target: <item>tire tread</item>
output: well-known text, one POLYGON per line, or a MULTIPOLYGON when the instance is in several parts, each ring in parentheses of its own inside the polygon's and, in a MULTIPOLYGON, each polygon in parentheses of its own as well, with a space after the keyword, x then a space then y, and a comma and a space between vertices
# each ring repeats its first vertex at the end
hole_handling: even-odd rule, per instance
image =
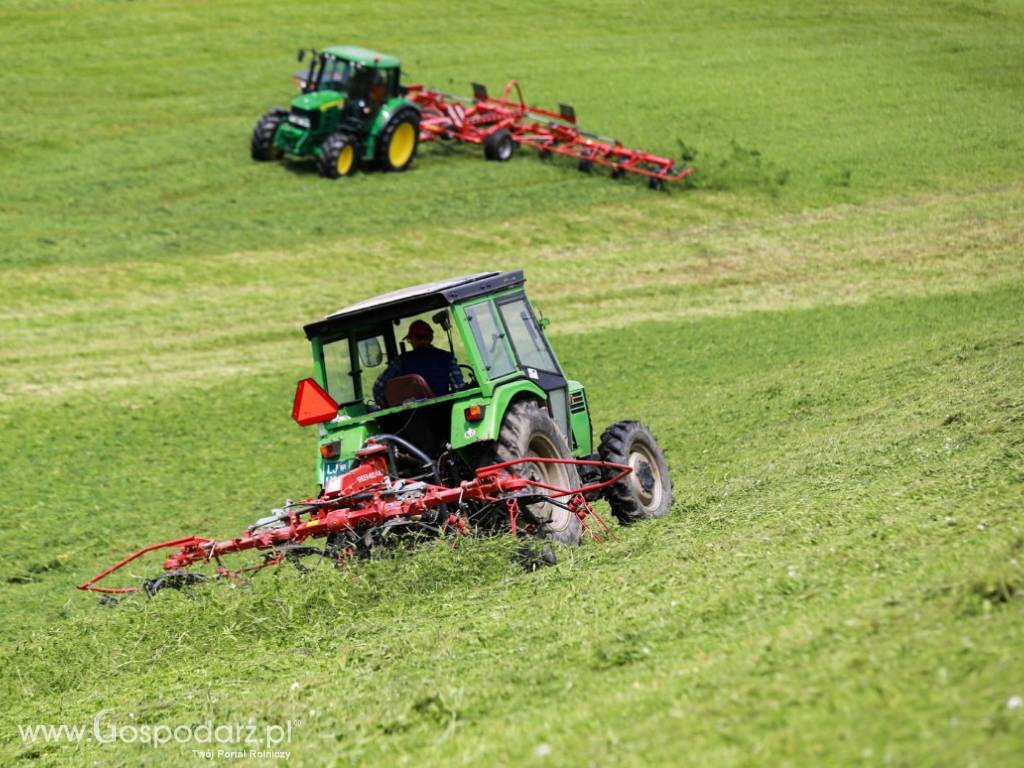
MULTIPOLYGON (((600 438, 599 453, 602 460, 622 464, 628 463, 628 453, 631 442, 639 435, 649 441, 649 447, 655 448, 655 456, 662 463, 661 473, 665 480, 666 499, 658 516, 670 507, 673 501, 671 477, 665 465, 663 453, 650 430, 639 421, 631 420, 623 420, 612 424, 604 430, 600 438)), ((628 525, 649 517, 638 504, 627 478, 606 489, 605 496, 611 507, 612 513, 622 525, 628 525)))

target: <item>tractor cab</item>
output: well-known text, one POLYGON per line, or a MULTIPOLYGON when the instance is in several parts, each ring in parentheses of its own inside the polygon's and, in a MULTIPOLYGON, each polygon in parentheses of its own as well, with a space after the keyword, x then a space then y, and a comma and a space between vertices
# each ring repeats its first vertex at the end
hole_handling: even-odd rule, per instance
POLYGON ((507 410, 519 400, 530 399, 547 412, 572 455, 591 454, 591 427, 582 386, 566 378, 525 293, 522 271, 481 273, 425 284, 378 296, 353 305, 304 327, 312 346, 314 377, 300 384, 293 414, 300 424, 320 423, 320 481, 327 488, 332 476, 345 472, 368 437, 382 433, 398 436, 435 460, 444 455, 471 471, 485 454, 491 454, 507 410), (302 400, 305 395, 325 406, 313 414, 302 400), (433 336, 424 347, 422 336, 433 336))
MULTIPOLYGON (((309 69, 298 72, 293 76, 303 94, 321 91, 331 91, 351 101, 379 107, 386 99, 399 96, 400 82, 400 61, 394 57, 353 46, 335 46, 320 52, 311 51, 312 59, 309 69)), ((297 56, 300 62, 306 58, 307 50, 301 48, 297 56)))

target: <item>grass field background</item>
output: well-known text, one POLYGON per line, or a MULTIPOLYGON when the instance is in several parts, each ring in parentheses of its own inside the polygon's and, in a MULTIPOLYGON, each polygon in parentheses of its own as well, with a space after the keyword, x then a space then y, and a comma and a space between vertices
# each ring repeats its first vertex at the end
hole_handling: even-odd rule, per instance
POLYGON ((878 3, 479 3, 342 5, 28 2, 0 4, 0 430, 0 763, 66 765, 204 764, 187 746, 25 742, 19 724, 89 723, 103 710, 106 724, 295 723, 287 765, 1014 765, 1024 753, 1022 622, 1024 441, 1024 3, 878 3), (293 384, 310 370, 301 324, 373 293, 455 273, 522 267, 565 368, 587 385, 597 428, 622 417, 643 419, 667 448, 678 502, 666 519, 624 530, 608 544, 561 551, 558 567, 526 575, 513 560, 510 542, 468 542, 334 572, 265 574, 248 589, 213 589, 103 609, 71 587, 139 545, 187 534, 230 536, 282 499, 311 493, 315 437, 289 420, 293 384), (694 155, 692 184, 661 194, 524 155, 505 165, 485 163, 476 148, 425 147, 407 174, 366 174, 329 184, 308 169, 250 162, 248 132, 266 106, 290 99, 295 47, 343 41, 399 54, 413 79, 456 92, 517 77, 530 101, 574 104, 582 124, 656 153, 694 155))

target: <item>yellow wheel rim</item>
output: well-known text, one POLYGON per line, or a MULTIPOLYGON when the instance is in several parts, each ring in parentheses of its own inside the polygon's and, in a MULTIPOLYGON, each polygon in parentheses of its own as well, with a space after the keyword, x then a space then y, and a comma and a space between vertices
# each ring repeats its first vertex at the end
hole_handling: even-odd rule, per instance
POLYGON ((351 171, 354 161, 354 150, 351 144, 346 144, 341 150, 338 156, 336 167, 339 175, 346 175, 351 171))
POLYGON ((393 133, 388 148, 388 157, 390 165, 394 168, 401 168, 409 161, 414 150, 416 136, 413 124, 409 122, 402 122, 393 133))

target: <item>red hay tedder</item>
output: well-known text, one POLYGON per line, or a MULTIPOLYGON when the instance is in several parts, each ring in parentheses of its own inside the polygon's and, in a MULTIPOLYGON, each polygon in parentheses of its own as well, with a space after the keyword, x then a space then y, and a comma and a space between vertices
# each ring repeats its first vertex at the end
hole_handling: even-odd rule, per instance
POLYGON ((577 126, 574 108, 563 104, 558 113, 525 104, 519 84, 513 80, 506 85, 500 98, 489 96, 484 86, 473 83, 473 98, 452 96, 417 85, 408 87, 407 98, 421 107, 420 142, 443 139, 483 145, 487 159, 502 161, 510 159, 516 145, 534 148, 544 159, 556 154, 576 159, 580 171, 589 172, 595 165, 609 168, 614 179, 628 173, 648 177, 651 188, 660 189, 664 183, 682 180, 693 172, 693 168, 676 162, 669 158, 625 147, 617 140, 582 131, 577 126), (516 98, 511 100, 513 90, 516 98))
POLYGON ((401 438, 381 434, 357 453, 358 464, 341 478, 336 491, 291 504, 254 523, 240 537, 219 541, 193 536, 145 546, 77 587, 81 590, 120 595, 142 591, 151 596, 163 588, 180 588, 214 579, 235 579, 266 567, 309 556, 323 557, 340 564, 373 548, 407 538, 448 537, 454 547, 457 537, 473 530, 504 530, 516 535, 544 537, 545 518, 537 509, 553 504, 574 513, 594 541, 602 540, 590 520, 603 532, 609 529, 586 498, 616 483, 633 471, 630 466, 600 461, 531 457, 497 463, 476 470, 475 478, 452 488, 440 485, 435 463, 401 438), (556 463, 585 466, 612 474, 607 479, 574 489, 559 488, 511 473, 514 465, 556 463), (144 555, 159 549, 178 549, 163 562, 163 573, 139 586, 101 587, 100 582, 144 555), (393 445, 422 459, 424 470, 436 483, 395 477, 393 445), (265 553, 262 562, 234 569, 227 568, 222 558, 255 549, 265 553), (213 567, 212 575, 188 569, 206 565, 213 567), (325 539, 324 547, 309 546, 309 539, 325 539))

